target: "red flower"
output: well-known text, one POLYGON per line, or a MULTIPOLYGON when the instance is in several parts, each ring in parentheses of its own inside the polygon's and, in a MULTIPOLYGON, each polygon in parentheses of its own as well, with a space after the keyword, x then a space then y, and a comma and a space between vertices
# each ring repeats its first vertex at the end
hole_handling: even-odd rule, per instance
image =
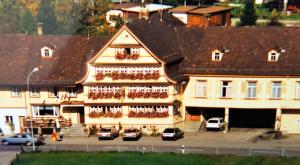
POLYGON ((98 81, 104 79, 104 74, 102 73, 97 73, 95 77, 96 80, 98 81))

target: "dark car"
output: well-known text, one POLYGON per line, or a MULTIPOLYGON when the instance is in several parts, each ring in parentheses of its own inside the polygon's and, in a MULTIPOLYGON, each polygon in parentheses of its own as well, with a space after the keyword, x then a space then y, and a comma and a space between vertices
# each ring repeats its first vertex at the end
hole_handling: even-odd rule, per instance
POLYGON ((129 128, 131 129, 127 129, 124 131, 123 138, 124 142, 126 140, 138 140, 142 135, 141 131, 135 128, 129 128))
POLYGON ((30 134, 16 134, 16 135, 9 137, 5 138, 1 138, 1 141, 3 145, 16 144, 23 144, 28 145, 28 146, 33 144, 33 139, 36 144, 40 144, 44 143, 44 139, 42 138, 32 138, 30 134))
POLYGON ((101 128, 98 133, 98 138, 99 140, 106 139, 111 139, 111 140, 119 136, 119 131, 113 127, 109 128, 101 128))
POLYGON ((166 128, 163 132, 162 136, 162 140, 167 140, 169 139, 176 140, 180 138, 183 138, 184 136, 184 132, 182 131, 178 128, 166 128))

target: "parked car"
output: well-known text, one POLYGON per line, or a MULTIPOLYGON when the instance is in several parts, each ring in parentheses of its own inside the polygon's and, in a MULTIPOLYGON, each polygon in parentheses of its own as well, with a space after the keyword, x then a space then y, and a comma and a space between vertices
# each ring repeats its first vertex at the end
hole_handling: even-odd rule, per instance
POLYGON ((107 128, 101 128, 98 133, 98 138, 99 140, 106 139, 113 139, 119 136, 119 132, 116 128, 112 127, 111 128, 109 127, 107 128))
POLYGON ((139 129, 133 128, 129 128, 131 129, 127 129, 124 131, 123 138, 124 142, 126 140, 138 140, 142 135, 141 131, 139 129))
POLYGON ((24 134, 17 134, 13 136, 5 138, 2 138, 1 141, 3 145, 16 144, 24 144, 30 146, 28 145, 32 145, 33 141, 33 139, 36 144, 40 144, 44 143, 44 139, 39 137, 37 139, 36 137, 32 138, 30 134, 26 134, 26 133, 24 134))
POLYGON ((182 131, 178 128, 166 128, 163 132, 162 136, 162 140, 173 139, 171 140, 176 140, 180 138, 183 138, 184 136, 184 132, 182 131))
POLYGON ((214 118, 210 118, 206 123, 206 128, 207 130, 212 129, 214 129, 223 130, 225 126, 224 119, 219 117, 212 117, 214 118))

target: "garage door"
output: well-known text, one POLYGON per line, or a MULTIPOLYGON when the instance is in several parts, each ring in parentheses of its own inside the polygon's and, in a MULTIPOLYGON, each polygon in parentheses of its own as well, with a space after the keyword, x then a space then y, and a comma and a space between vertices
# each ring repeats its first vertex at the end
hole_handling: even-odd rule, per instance
POLYGON ((281 125, 281 130, 290 133, 300 134, 300 110, 282 110, 281 125))
POLYGON ((274 128, 275 122, 276 110, 274 109, 230 109, 229 116, 229 125, 230 127, 249 128, 274 128))

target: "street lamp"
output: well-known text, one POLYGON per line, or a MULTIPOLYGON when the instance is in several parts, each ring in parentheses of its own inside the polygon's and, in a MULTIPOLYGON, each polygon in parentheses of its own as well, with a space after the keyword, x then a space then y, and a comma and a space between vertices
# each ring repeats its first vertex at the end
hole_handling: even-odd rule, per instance
MULTIPOLYGON (((33 125, 33 111, 31 107, 30 125, 31 129, 32 143, 33 151, 35 151, 35 144, 34 140, 33 125)), ((38 67, 35 67, 28 75, 27 80, 27 82, 28 96, 29 94, 28 101, 30 96, 29 82, 31 75, 35 72, 39 71, 38 67)), ((28 109, 29 100, 28 103, 26 106, 27 106, 27 111, 28 109)))

